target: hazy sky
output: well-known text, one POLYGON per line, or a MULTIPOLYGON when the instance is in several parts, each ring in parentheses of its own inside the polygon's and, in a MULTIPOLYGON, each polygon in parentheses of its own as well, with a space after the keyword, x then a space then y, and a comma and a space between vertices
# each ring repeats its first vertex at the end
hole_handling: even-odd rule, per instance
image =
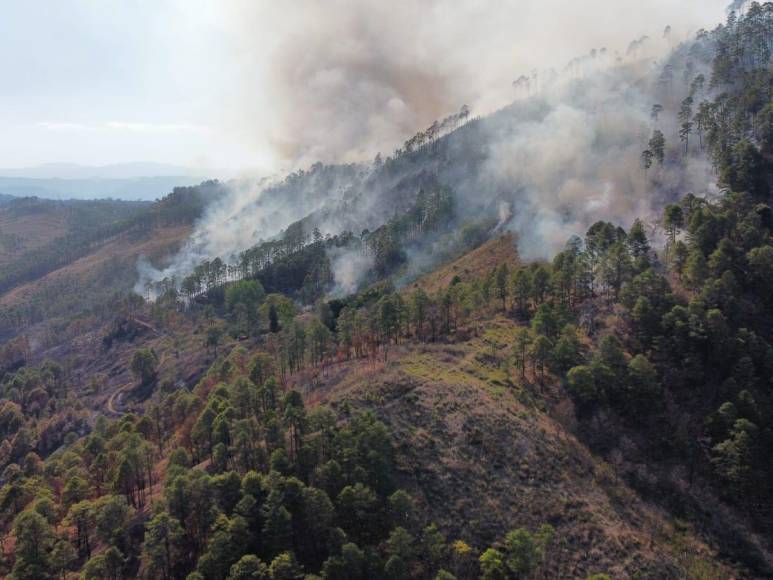
POLYGON ((0 0, 0 168, 54 162, 101 164, 148 160, 206 168, 279 169, 301 159, 350 159, 372 154, 376 145, 386 152, 411 129, 468 101, 480 113, 508 100, 511 80, 536 66, 562 66, 569 57, 603 46, 624 51, 628 40, 643 34, 659 35, 668 23, 681 35, 717 24, 728 0, 463 0, 391 1, 299 0, 295 2, 245 0, 0 0))

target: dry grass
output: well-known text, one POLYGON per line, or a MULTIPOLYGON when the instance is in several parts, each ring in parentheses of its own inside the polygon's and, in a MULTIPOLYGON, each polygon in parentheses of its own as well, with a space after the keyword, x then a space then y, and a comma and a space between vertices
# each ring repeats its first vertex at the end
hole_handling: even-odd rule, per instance
POLYGON ((643 501, 546 410, 552 406, 545 393, 560 390, 558 384, 543 389, 526 380, 523 384, 508 365, 509 341, 516 324, 503 316, 484 321, 481 335, 451 344, 405 344, 391 349, 388 363, 359 360, 334 365, 318 375, 314 385, 297 376, 292 385, 304 389, 307 404, 351 405, 355 409, 370 410, 388 424, 398 450, 399 484, 409 489, 430 521, 434 521, 452 538, 461 538, 480 548, 500 540, 506 531, 523 526, 533 530, 542 523, 549 523, 557 529, 557 544, 547 572, 550 577, 581 577, 602 571, 616 578, 627 578, 638 572, 647 577, 687 574, 690 566, 731 575, 729 570, 717 565, 714 553, 693 534, 688 534, 689 558, 679 555, 672 542, 673 529, 665 515, 643 501))
POLYGON ((434 292, 449 285, 455 276, 459 276, 464 282, 488 272, 500 264, 505 263, 512 269, 520 263, 512 234, 505 234, 498 238, 487 242, 478 248, 424 276, 418 279, 413 286, 422 288, 427 292, 434 292))
POLYGON ((0 247, 0 267, 22 257, 26 254, 47 244, 67 233, 68 228, 66 215, 60 211, 55 211, 53 207, 19 215, 13 212, 9 208, 0 206, 0 233, 19 236, 23 239, 23 249, 12 253, 0 247))
POLYGON ((0 299, 0 306, 13 306, 23 303, 36 293, 44 286, 51 284, 62 278, 77 276, 85 284, 89 284, 91 279, 103 267, 114 261, 137 258, 141 255, 153 255, 175 247, 189 236, 190 229, 187 225, 173 228, 165 228, 154 231, 152 237, 145 239, 134 240, 127 236, 121 236, 97 248, 93 252, 34 281, 19 286, 3 295, 0 299))

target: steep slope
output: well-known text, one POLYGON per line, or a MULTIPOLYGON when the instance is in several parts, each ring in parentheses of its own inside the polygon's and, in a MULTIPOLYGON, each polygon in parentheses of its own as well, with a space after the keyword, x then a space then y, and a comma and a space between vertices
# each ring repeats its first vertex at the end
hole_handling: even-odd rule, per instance
MULTIPOLYGON (((502 546, 502 537, 516 527, 533 531, 548 523, 555 531, 548 558, 539 566, 543 576, 583 578, 599 572, 616 577, 754 577, 724 554, 713 528, 698 521, 681 521, 628 486, 621 464, 609 465, 580 439, 574 404, 557 377, 548 374, 543 385, 530 367, 523 378, 514 365, 513 338, 522 325, 512 313, 502 314, 499 299, 492 294, 489 304, 433 342, 424 342, 409 333, 361 357, 350 359, 342 349, 316 360, 314 316, 302 311, 296 320, 282 318, 287 331, 240 339, 220 337, 218 358, 208 344, 210 332, 235 322, 203 308, 181 313, 165 304, 122 307, 111 326, 86 326, 68 343, 38 352, 27 362, 31 369, 47 358, 68 362, 66 380, 79 403, 65 401, 73 418, 50 423, 36 449, 45 457, 68 440, 68 447, 50 457, 51 466, 68 460, 75 466, 68 477, 52 466, 46 473, 46 485, 60 491, 75 474, 108 490, 79 492, 97 507, 101 497, 123 498, 122 486, 94 479, 92 446, 103 446, 116 465, 132 457, 125 438, 140 437, 152 472, 127 490, 139 524, 151 529, 149 500, 169 501, 174 476, 166 479, 171 463, 191 459, 175 493, 184 493, 190 477, 211 488, 211 498, 217 498, 248 469, 242 465, 243 425, 250 425, 248 400, 264 400, 270 380, 259 389, 254 360, 266 361, 287 382, 270 396, 287 406, 296 388, 302 395, 311 429, 302 436, 308 451, 293 451, 292 412, 278 408, 279 425, 267 415, 254 425, 255 434, 247 439, 268 496, 271 486, 302 485, 326 490, 336 510, 344 510, 341 497, 324 474, 324 462, 315 470, 292 462, 295 456, 322 463, 329 452, 318 430, 317 412, 332 407, 341 429, 366 411, 385 424, 384 432, 394 450, 394 486, 406 490, 417 504, 417 520, 423 525, 433 522, 449 543, 459 539, 472 549, 471 568, 454 564, 454 556, 442 561, 460 578, 477 578, 477 557, 489 546, 502 546), (297 323, 306 325, 311 351, 308 362, 279 373, 297 323), (158 362, 153 382, 141 386, 131 370, 134 353, 151 348, 158 362), (225 436, 230 443, 224 460, 222 444, 216 451, 211 439, 225 436), (245 400, 242 388, 257 390, 245 400), (72 441, 94 429, 92 436, 72 441)), ((416 281, 416 286, 440 297, 450 287, 470 288, 506 264, 512 272, 520 265, 512 238, 505 236, 488 242, 416 281)), ((222 518, 212 529, 188 532, 202 545, 193 551, 178 546, 179 578, 197 567, 206 571, 208 548, 224 525, 222 518)), ((357 530, 341 519, 350 540, 376 543, 370 556, 379 571, 392 547, 382 531, 358 538, 357 530)), ((153 563, 127 544, 124 553, 134 554, 123 570, 133 578, 153 563)), ((308 571, 318 571, 322 562, 306 552, 305 541, 297 540, 296 549, 308 571)), ((409 576, 424 577, 439 564, 427 563, 420 557, 409 576)), ((756 540, 747 528, 735 530, 748 552, 756 540)), ((771 560, 763 542, 757 542, 756 559, 771 560)), ((287 503, 296 519, 310 515, 287 503)), ((80 538, 79 531, 64 527, 67 538, 80 538)), ((73 492, 55 491, 56 501, 63 501, 73 492)), ((99 540, 92 561, 107 547, 99 540)), ((18 454, 18 433, 8 453, 18 454)), ((403 293, 406 302, 415 290, 411 285, 403 293)), ((108 466, 107 482, 119 472, 108 466)), ((82 555, 75 567, 84 565, 88 557, 82 555)), ((179 518, 190 512, 172 511, 179 518)))
POLYGON ((0 207, 0 234, 12 251, 0 252, 0 262, 4 267, 0 272, 0 336, 10 337, 41 322, 59 318, 67 320, 84 316, 100 309, 110 311, 109 301, 132 290, 136 282, 139 259, 162 264, 180 250, 205 206, 221 195, 218 182, 206 182, 196 187, 180 187, 157 203, 112 201, 76 201, 58 202, 34 199, 15 200, 0 207))
MULTIPOLYGON (((397 446, 400 483, 417 498, 429 521, 435 521, 450 538, 460 538, 476 546, 494 543, 508 531, 520 527, 534 529, 546 522, 556 529, 557 546, 546 574, 550 577, 583 577, 603 571, 616 578, 642 574, 646 577, 692 577, 701 573, 717 578, 732 575, 731 570, 716 561, 717 554, 687 526, 680 525, 655 506, 641 500, 602 459, 593 455, 556 417, 567 419, 565 408, 571 405, 554 386, 541 387, 534 381, 519 387, 513 380, 515 371, 508 363, 514 325, 510 319, 497 318, 485 323, 480 336, 459 337, 448 344, 405 345, 391 350, 388 362, 360 362, 331 367, 315 375, 316 385, 303 389, 308 402, 370 411, 387 424, 397 446)), ((307 376, 297 386, 310 384, 307 376)))
POLYGON ((22 256, 27 252, 41 247, 58 237, 64 235, 67 230, 66 216, 61 212, 54 211, 52 206, 49 211, 36 211, 19 213, 13 209, 13 204, 7 203, 0 208, 0 265, 4 265, 22 256))
POLYGON ((151 237, 126 235, 120 236, 94 248, 89 254, 50 272, 38 279, 21 285, 0 296, 0 305, 10 307, 23 304, 42 294, 56 292, 57 288, 70 288, 77 285, 94 286, 112 277, 116 288, 125 292, 133 286, 136 279, 136 266, 139 256, 163 257, 173 254, 185 240, 191 231, 190 226, 182 225, 155 230, 151 237))
POLYGON ((108 226, 113 223, 133 217, 147 208, 150 204, 119 201, 56 201, 33 198, 13 198, 0 207, 0 265, 13 266, 14 261, 22 261, 53 242, 66 236, 108 226))
POLYGON ((430 293, 449 287, 455 278, 468 280, 488 273, 503 264, 512 269, 519 264, 519 260, 514 237, 512 233, 507 233, 487 242, 458 258, 441 265, 436 269, 420 277, 413 286, 421 288, 425 291, 430 293))

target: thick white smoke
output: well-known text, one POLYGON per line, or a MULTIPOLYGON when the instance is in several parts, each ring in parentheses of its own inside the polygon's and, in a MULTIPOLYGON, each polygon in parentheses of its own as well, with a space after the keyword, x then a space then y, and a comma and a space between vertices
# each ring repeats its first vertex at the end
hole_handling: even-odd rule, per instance
POLYGON ((372 255, 357 249, 347 249, 341 248, 332 250, 329 254, 335 285, 331 293, 333 296, 338 297, 346 296, 356 292, 365 278, 368 271, 373 265, 374 260, 372 255))
POLYGON ((328 180, 323 177, 308 179, 290 177, 279 184, 269 179, 252 180, 248 179, 235 180, 227 183, 227 195, 208 206, 185 245, 168 266, 157 270, 145 259, 138 261, 138 279, 134 291, 141 294, 148 292, 148 285, 166 279, 174 279, 178 285, 185 276, 189 275, 198 264, 218 257, 229 263, 237 262, 240 253, 261 241, 271 239, 291 224, 341 198, 349 184, 350 171, 344 171, 339 179, 338 171, 328 180), (298 187, 280 187, 298 182, 298 187), (292 192, 292 196, 287 195, 288 190, 292 192))
POLYGON ((575 57, 606 48, 612 59, 616 52, 625 58, 630 41, 648 35, 653 44, 662 44, 665 26, 672 27, 667 44, 679 43, 700 28, 715 26, 723 17, 727 0, 503 0, 394 0, 386 3, 375 0, 303 0, 281 3, 236 0, 225 4, 227 32, 243 74, 234 82, 234 100, 228 107, 244 139, 253 139, 258 147, 270 146, 277 157, 287 163, 358 162, 395 149, 409 134, 466 103, 482 115, 504 105, 513 98, 512 80, 539 70, 544 78, 551 67, 558 70, 575 57))
POLYGON ((641 162, 641 153, 654 129, 663 130, 671 153, 681 149, 672 110, 655 122, 649 117, 652 105, 663 100, 656 90, 643 80, 634 84, 633 79, 658 79, 648 62, 639 65, 599 72, 590 82, 562 84, 540 97, 546 113, 534 118, 520 116, 512 131, 490 140, 490 150, 482 173, 505 187, 513 186, 513 214, 508 225, 519 237, 519 249, 524 258, 549 258, 571 234, 583 234, 595 220, 606 219, 627 227, 638 217, 647 218, 663 204, 688 191, 709 192, 714 190, 716 178, 708 161, 698 151, 695 143, 686 163, 655 165, 646 177, 641 162))
MULTIPOLYGON (((277 159, 296 168, 316 161, 364 163, 379 151, 387 155, 417 130, 469 103, 475 114, 486 114, 518 98, 518 104, 481 121, 479 129, 459 131, 449 139, 446 155, 454 163, 432 167, 442 183, 453 187, 460 207, 472 217, 482 209, 507 207, 512 213, 507 226, 518 234, 520 251, 527 257, 546 257, 559 248, 570 232, 582 233, 592 220, 610 219, 625 225, 676 190, 707 189, 714 180, 706 163, 696 157, 673 174, 657 167, 646 181, 638 160, 653 126, 648 112, 658 96, 653 88, 659 60, 701 27, 712 27, 722 19, 725 0, 649 0, 590 0, 581 3, 556 0, 497 2, 492 1, 366 2, 304 0, 288 4, 237 2, 225 4, 228 37, 245 73, 234 83, 234 100, 226 104, 245 139, 271 144, 277 159)), ((169 267, 160 272, 143 265, 139 285, 170 276, 183 277, 202 259, 229 258, 313 212, 319 213, 315 223, 326 233, 371 227, 392 217, 382 198, 388 187, 362 177, 373 169, 366 163, 330 179, 306 180, 289 195, 254 184, 234 184, 230 195, 206 212, 186 247, 169 267)), ((366 264, 345 255, 332 257, 339 289, 352 289, 366 264)), ((671 146, 677 139, 672 119, 660 123, 671 146)))

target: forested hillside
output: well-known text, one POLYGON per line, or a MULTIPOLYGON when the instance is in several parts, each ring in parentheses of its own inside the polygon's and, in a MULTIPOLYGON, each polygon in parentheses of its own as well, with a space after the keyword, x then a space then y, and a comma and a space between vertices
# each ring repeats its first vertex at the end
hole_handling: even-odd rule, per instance
MULTIPOLYGON (((0 345, 0 575, 15 579, 68 578, 256 579, 761 578, 773 576, 773 298, 773 209, 771 205, 773 4, 752 3, 742 15, 677 47, 643 83, 652 102, 620 80, 640 77, 641 69, 621 62, 625 75, 601 73, 641 108, 645 125, 594 151, 604 157, 617 147, 637 150, 629 194, 652 194, 645 205, 611 193, 606 199, 625 207, 615 218, 639 207, 655 210, 628 221, 596 220, 579 236, 573 230, 592 210, 575 210, 576 189, 564 189, 568 206, 545 212, 533 195, 536 172, 518 184, 493 172, 491 132, 513 136, 532 115, 549 118, 550 99, 526 99, 483 119, 470 119, 467 107, 410 138, 398 152, 369 166, 315 166, 268 187, 257 202, 267 222, 288 223, 273 236, 248 235, 255 244, 219 257, 205 256, 213 245, 200 228, 176 256, 193 223, 210 227, 219 210, 236 231, 243 226, 219 183, 179 189, 151 207, 111 204, 73 208, 89 224, 77 229, 56 213, 45 229, 9 230, 1 318, 10 338, 0 345), (527 222, 566 226, 563 247, 548 259, 537 259, 540 230, 527 222), (119 269, 147 257, 156 271, 134 291, 119 269), (710 171, 717 186, 684 191, 710 171)), ((15 211, 38 211, 36 201, 0 206, 0 229, 15 211)), ((582 77, 568 91, 589 86, 582 77)))
POLYGON ((95 310, 110 308, 109 302, 132 288, 136 279, 136 263, 139 255, 162 261, 178 249, 206 204, 215 201, 220 194, 218 182, 206 182, 196 187, 180 187, 157 203, 110 201, 74 201, 58 202, 33 198, 15 199, 0 207, 0 305, 0 334, 12 337, 21 329, 42 321, 62 317, 78 317, 95 310))

